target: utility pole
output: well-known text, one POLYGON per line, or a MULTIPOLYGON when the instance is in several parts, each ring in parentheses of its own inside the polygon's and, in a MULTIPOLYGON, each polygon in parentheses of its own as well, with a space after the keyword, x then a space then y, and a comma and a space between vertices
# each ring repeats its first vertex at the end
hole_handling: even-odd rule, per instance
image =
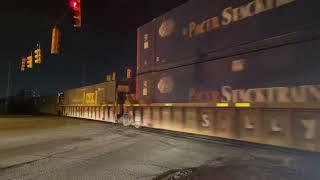
POLYGON ((11 62, 9 59, 8 64, 8 68, 7 83, 6 97, 5 112, 8 113, 9 95, 10 97, 10 87, 11 71, 11 62))

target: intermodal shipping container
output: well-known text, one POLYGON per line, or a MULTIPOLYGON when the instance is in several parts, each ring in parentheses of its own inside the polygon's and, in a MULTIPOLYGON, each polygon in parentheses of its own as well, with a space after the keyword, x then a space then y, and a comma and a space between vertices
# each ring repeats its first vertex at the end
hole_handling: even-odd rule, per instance
POLYGON ((89 86, 69 90, 65 91, 64 96, 64 105, 104 105, 108 103, 112 103, 115 102, 116 96, 116 84, 115 80, 110 82, 106 82, 89 86))
POLYGON ((296 37, 301 36, 301 31, 309 30, 319 26, 317 19, 320 15, 319 9, 320 5, 320 0, 217 0, 192 0, 179 7, 157 18, 138 29, 137 69, 138 74, 154 71, 162 70, 174 67, 211 60, 259 49, 267 48, 297 41, 296 37), (279 41, 272 41, 275 37, 279 41))
POLYGON ((213 61, 204 62, 157 72, 143 74, 138 76, 138 96, 146 102, 159 103, 193 103, 240 102, 280 103, 320 103, 320 73, 319 69, 320 65, 318 49, 320 49, 320 39, 315 39, 303 42, 276 47, 224 58, 213 61))

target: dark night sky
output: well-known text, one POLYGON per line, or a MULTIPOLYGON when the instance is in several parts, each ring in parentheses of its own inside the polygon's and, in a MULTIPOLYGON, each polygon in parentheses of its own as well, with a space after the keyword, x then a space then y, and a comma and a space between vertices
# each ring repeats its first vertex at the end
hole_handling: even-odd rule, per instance
POLYGON ((0 83, 0 96, 5 96, 7 83, 8 61, 12 61, 11 96, 23 88, 35 88, 43 95, 60 91, 65 89, 77 87, 81 86, 83 64, 85 64, 86 70, 86 84, 90 84, 102 82, 106 74, 114 70, 118 71, 129 65, 134 66, 136 59, 136 29, 140 26, 167 11, 187 1, 185 0, 118 0, 114 1, 104 0, 82 0, 83 5, 84 25, 82 32, 75 32, 72 26, 72 20, 69 12, 61 23, 62 34, 60 54, 56 56, 50 56, 51 29, 58 20, 64 13, 68 7, 68 0, 29 0, 27 1, 20 1, 2 2, 0 9, 0 17, 2 25, 0 31, 1 40, 0 83), (39 40, 42 47, 43 61, 42 65, 24 73, 19 72, 21 57, 27 56, 39 40))

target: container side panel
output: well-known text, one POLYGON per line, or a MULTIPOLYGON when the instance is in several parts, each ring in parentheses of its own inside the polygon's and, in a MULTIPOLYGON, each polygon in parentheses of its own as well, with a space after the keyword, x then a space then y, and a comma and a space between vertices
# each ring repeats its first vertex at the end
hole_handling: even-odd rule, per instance
POLYGON ((320 73, 318 70, 320 66, 320 55, 317 51, 320 47, 320 40, 314 40, 301 43, 288 45, 221 59, 157 72, 140 75, 138 77, 143 83, 139 85, 143 93, 143 84, 147 85, 147 93, 141 95, 141 97, 148 97, 151 102, 158 103, 192 102, 193 103, 230 101, 235 102, 288 103, 318 102, 320 99, 319 80, 320 73))
MULTIPOLYGON (((315 27, 319 27, 319 22, 314 19, 320 16, 320 12, 318 9, 320 6, 320 1, 316 0, 310 0, 306 1, 298 0, 226 0, 222 1, 214 0, 191 0, 185 4, 167 13, 142 27, 140 41, 141 47, 148 47, 148 49, 141 48, 140 70, 137 73, 143 73, 152 70, 163 70, 169 68, 176 67, 192 63, 205 61, 215 56, 223 51, 234 49, 244 46, 243 50, 247 52, 254 48, 249 46, 251 44, 285 36, 315 27)), ((259 44, 265 48, 274 45, 273 43, 263 44, 259 44)), ((284 43, 289 39, 279 41, 278 43, 284 43)))

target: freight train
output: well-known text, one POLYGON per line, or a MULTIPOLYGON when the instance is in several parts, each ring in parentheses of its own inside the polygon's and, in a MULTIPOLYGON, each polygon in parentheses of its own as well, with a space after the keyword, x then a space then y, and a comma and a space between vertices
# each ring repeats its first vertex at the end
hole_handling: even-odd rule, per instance
POLYGON ((122 81, 115 81, 109 80, 103 83, 65 91, 60 107, 62 115, 66 116, 128 124, 139 126, 198 134, 270 145, 313 151, 320 151, 320 33, 319 9, 320 1, 316 0, 191 0, 140 27, 137 31, 137 64, 135 77, 122 81))

